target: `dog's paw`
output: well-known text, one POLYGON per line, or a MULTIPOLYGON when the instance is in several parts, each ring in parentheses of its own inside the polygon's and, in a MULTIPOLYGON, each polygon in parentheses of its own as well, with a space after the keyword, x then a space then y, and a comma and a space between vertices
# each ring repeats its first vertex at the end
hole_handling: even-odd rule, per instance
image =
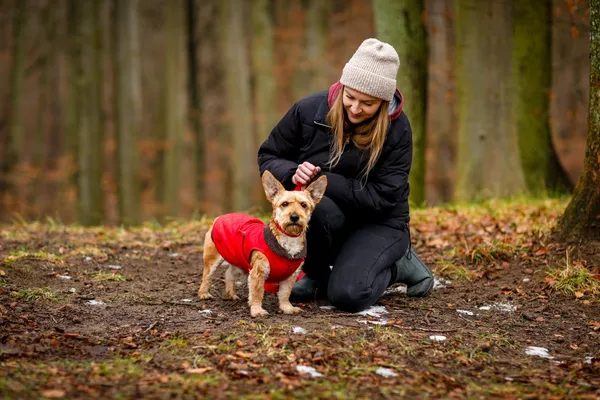
POLYGON ((294 314, 299 313, 303 311, 301 308, 292 306, 291 304, 287 305, 280 306, 280 311, 285 314, 294 314))
POLYGON ((233 293, 226 293, 225 295, 225 299, 228 299, 234 301, 240 300, 240 298, 237 294, 233 293))
POLYGON ((251 315, 253 318, 264 317, 265 317, 269 315, 269 313, 261 307, 260 306, 258 307, 252 307, 251 310, 251 315))
POLYGON ((201 300, 202 299, 211 299, 214 297, 208 292, 204 293, 200 293, 198 294, 201 300))

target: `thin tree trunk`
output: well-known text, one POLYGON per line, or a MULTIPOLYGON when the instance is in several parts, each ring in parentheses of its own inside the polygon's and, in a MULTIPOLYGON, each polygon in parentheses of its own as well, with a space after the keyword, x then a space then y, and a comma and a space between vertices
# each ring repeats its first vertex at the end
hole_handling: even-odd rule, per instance
POLYGON ((166 27, 165 82, 165 132, 167 141, 164 161, 163 182, 163 197, 167 215, 171 217, 177 217, 181 215, 181 203, 180 198, 183 151, 183 141, 186 124, 186 94, 185 33, 184 4, 183 0, 171 0, 166 3, 166 27))
POLYGON ((103 154, 102 97, 101 87, 102 81, 102 65, 100 33, 100 3, 74 1, 71 6, 76 15, 74 19, 76 24, 74 37, 76 50, 75 58, 76 64, 76 72, 74 84, 76 88, 77 115, 75 119, 75 130, 77 137, 78 181, 79 222, 83 225, 100 225, 103 220, 102 162, 103 154))
POLYGON ((226 187, 226 183, 229 172, 227 167, 230 157, 226 152, 229 145, 229 133, 225 116, 227 111, 232 112, 225 95, 225 72, 222 42, 220 39, 222 27, 220 13, 220 0, 204 0, 198 16, 202 41, 200 48, 199 67, 200 87, 203 95, 202 120, 202 125, 205 132, 211 133, 204 135, 205 158, 204 163, 204 203, 202 208, 208 214, 214 216, 221 214, 228 208, 227 200, 230 196, 226 187))
POLYGON ((551 87, 551 29, 551 0, 522 0, 513 3, 513 66, 515 85, 513 108, 515 113, 522 165, 528 188, 531 192, 538 195, 547 193, 566 192, 570 190, 568 180, 553 148, 549 124, 549 95, 551 87))
POLYGON ((305 5, 304 20, 304 34, 301 58, 294 66, 296 70, 293 87, 295 99, 299 99, 314 92, 327 89, 326 74, 323 61, 325 58, 329 35, 329 19, 332 9, 332 4, 331 0, 308 0, 305 5))
POLYGON ((116 56, 115 81, 117 156, 117 187, 118 193, 119 223, 127 225, 132 225, 140 223, 140 190, 138 140, 141 130, 141 98, 138 9, 138 0, 117 0, 115 24, 116 34, 115 48, 116 56))
POLYGON ((409 120, 412 129, 413 151, 413 159, 411 171, 409 178, 410 186, 410 197, 413 202, 419 205, 423 204, 425 197, 425 154, 426 142, 425 138, 426 120, 427 66, 427 38, 423 20, 424 0, 374 0, 374 7, 375 23, 378 38, 391 44, 397 51, 402 65, 397 78, 398 86, 408 101, 405 102, 404 110, 409 120))
POLYGON ((186 6, 187 18, 187 48, 189 83, 190 121, 194 137, 194 152, 195 178, 195 196, 197 201, 203 204, 203 192, 205 168, 205 160, 204 139, 201 121, 201 99, 198 78, 198 44, 196 39, 197 23, 197 8, 196 0, 187 0, 186 6))
POLYGON ((223 31, 226 66, 226 92, 229 105, 233 152, 231 159, 233 176, 232 201, 233 209, 238 211, 247 210, 253 205, 251 193, 254 186, 259 184, 256 162, 256 149, 253 138, 250 83, 249 59, 247 55, 244 33, 244 0, 225 0, 222 4, 223 10, 223 26, 227 28, 223 31))
POLYGON ((480 198, 499 197, 509 197, 521 194, 527 190, 520 160, 517 134, 511 107, 512 79, 511 46, 511 4, 509 0, 486 1, 474 0, 456 0, 457 60, 458 67, 457 72, 459 93, 458 126, 459 139, 456 199, 460 201, 472 201, 480 198))
POLYGON ((426 136, 427 140, 426 153, 426 200, 428 204, 435 204, 448 202, 453 199, 456 171, 456 85, 454 55, 455 49, 454 26, 454 0, 427 0, 426 4, 429 48, 427 108, 426 136))
MULTIPOLYGON (((254 91, 253 96, 255 137, 257 145, 261 144, 266 138, 277 122, 277 94, 274 73, 274 49, 272 0, 257 0, 252 3, 252 21, 253 25, 252 40, 252 66, 254 77, 254 91)), ((269 205, 260 184, 254 191, 255 203, 268 210, 269 205)))
POLYGON ((12 205, 3 203, 8 201, 7 193, 14 188, 10 181, 14 181, 13 176, 13 170, 19 161, 23 145, 23 107, 22 103, 23 87, 25 76, 25 67, 24 63, 25 51, 25 28, 27 20, 27 0, 16 1, 13 17, 13 34, 12 63, 10 81, 10 107, 8 117, 8 132, 6 140, 1 143, 3 145, 0 154, 0 194, 5 197, 0 199, 0 212, 4 211, 3 208, 10 210, 12 205))
POLYGON ((598 240, 600 236, 600 0, 590 0, 591 9, 590 26, 590 84, 589 107, 589 128, 587 138, 585 160, 582 174, 578 181, 573 195, 557 227, 557 233, 561 239, 570 241, 583 240, 598 240))

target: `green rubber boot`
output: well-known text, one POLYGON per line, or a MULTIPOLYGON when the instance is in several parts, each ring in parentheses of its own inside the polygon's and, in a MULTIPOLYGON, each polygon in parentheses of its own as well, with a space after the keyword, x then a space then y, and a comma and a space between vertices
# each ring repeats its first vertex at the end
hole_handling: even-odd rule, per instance
POLYGON ((423 297, 427 295, 432 291, 434 284, 433 274, 423 262, 419 258, 411 247, 401 259, 395 262, 396 270, 394 283, 402 283, 407 285, 407 293, 408 297, 423 297))

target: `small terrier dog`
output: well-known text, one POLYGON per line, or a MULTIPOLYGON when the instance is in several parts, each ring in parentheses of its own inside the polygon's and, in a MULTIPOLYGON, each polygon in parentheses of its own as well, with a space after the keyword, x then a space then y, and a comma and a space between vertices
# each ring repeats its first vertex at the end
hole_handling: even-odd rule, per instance
POLYGON ((265 287, 278 287, 277 292, 280 311, 286 314, 302 312, 301 308, 292 306, 289 300, 292 287, 301 271, 306 253, 306 235, 308 224, 315 207, 324 195, 327 184, 327 178, 322 176, 310 184, 305 190, 287 191, 279 181, 269 172, 265 171, 261 179, 266 196, 273 208, 270 222, 266 225, 260 220, 244 213, 231 213, 217 217, 205 237, 203 258, 204 262, 202 283, 198 291, 199 297, 203 299, 213 298, 209 292, 211 277, 221 265, 228 265, 225 275, 225 297, 234 300, 240 299, 235 292, 235 280, 239 270, 248 274, 249 300, 251 317, 261 317, 269 314, 262 306, 265 287))

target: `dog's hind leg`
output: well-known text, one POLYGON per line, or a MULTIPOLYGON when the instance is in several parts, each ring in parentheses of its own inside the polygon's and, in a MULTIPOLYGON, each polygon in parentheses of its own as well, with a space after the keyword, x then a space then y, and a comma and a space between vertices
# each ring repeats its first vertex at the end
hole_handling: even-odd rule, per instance
POLYGON ((236 295, 235 290, 235 282, 236 278, 239 274, 238 273, 239 269, 231 265, 230 264, 225 273, 225 298, 233 300, 239 300, 239 296, 236 295))
POLYGON ((268 312, 262 308, 262 304, 264 293, 264 284, 270 272, 270 266, 266 256, 258 251, 254 251, 251 256, 251 263, 252 268, 249 273, 248 279, 249 293, 249 298, 248 300, 252 317, 258 317, 267 316, 268 312))
POLYGON ((209 230, 205 237, 204 251, 203 256, 204 264, 202 282, 197 295, 202 299, 206 299, 213 298, 209 291, 210 288, 211 278, 214 273, 224 261, 223 257, 218 252, 211 236, 211 230, 209 230))

